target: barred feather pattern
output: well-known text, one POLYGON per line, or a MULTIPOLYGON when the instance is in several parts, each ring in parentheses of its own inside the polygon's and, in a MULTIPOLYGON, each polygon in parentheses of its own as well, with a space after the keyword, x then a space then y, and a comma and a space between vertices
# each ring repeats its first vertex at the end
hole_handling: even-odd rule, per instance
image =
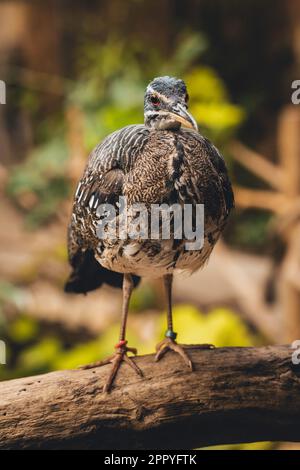
POLYGON ((91 153, 83 176, 79 183, 75 194, 71 222, 69 228, 69 258, 74 270, 79 270, 85 253, 92 250, 99 264, 106 269, 120 273, 128 272, 142 276, 159 277, 175 270, 192 272, 202 266, 208 258, 225 225, 230 211, 234 204, 233 195, 224 160, 216 148, 196 131, 182 128, 178 130, 155 130, 142 125, 132 125, 115 132, 102 141, 91 153), (96 210, 101 203, 112 203, 118 212, 118 196, 125 196, 128 204, 144 203, 150 212, 151 204, 205 204, 205 236, 204 245, 201 250, 189 251, 185 249, 186 240, 165 240, 99 239, 96 232, 99 221, 96 210))

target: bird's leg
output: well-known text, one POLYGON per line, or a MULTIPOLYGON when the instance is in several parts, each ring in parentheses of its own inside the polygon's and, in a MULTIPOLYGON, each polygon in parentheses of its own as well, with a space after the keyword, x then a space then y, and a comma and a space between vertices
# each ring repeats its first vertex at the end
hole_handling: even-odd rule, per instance
MULTIPOLYGON (((158 361, 168 350, 172 350, 180 355, 189 368, 193 371, 193 364, 183 347, 176 342, 177 333, 175 333, 173 329, 172 306, 172 288, 173 274, 168 274, 164 276, 164 285, 166 294, 167 304, 167 330, 165 334, 165 339, 159 343, 156 347, 156 353, 155 360, 158 361)), ((199 347, 206 349, 212 349, 214 346, 210 344, 204 344, 199 347)))
POLYGON ((172 306, 172 288, 173 274, 168 274, 164 276, 164 285, 167 303, 167 330, 165 334, 165 339, 156 345, 156 350, 157 352, 154 360, 158 361, 168 350, 172 350, 176 352, 181 355, 184 361, 192 371, 193 366, 191 361, 187 354, 181 346, 176 343, 177 332, 176 334, 173 329, 172 306))
POLYGON ((125 339, 127 318, 130 298, 133 288, 133 281, 130 274, 124 274, 123 283, 123 296, 122 315, 119 342, 115 346, 116 352, 111 356, 101 361, 81 367, 83 369, 89 369, 111 363, 112 364, 112 368, 107 380, 103 388, 104 393, 110 391, 112 385, 122 362, 126 362, 138 375, 143 376, 142 372, 135 362, 131 358, 127 356, 127 352, 130 352, 136 355, 138 351, 134 348, 127 347, 127 342, 125 339))

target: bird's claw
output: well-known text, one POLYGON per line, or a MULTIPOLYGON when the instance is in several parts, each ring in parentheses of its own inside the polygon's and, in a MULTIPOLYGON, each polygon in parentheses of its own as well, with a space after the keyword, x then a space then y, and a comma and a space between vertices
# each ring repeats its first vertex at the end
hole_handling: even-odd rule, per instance
POLYGON ((128 347, 127 348, 126 343, 122 345, 117 345, 115 354, 114 354, 103 360, 99 361, 80 367, 80 369, 85 370, 94 368, 102 366, 108 364, 112 364, 112 368, 107 380, 103 387, 103 392, 109 392, 119 369, 123 361, 127 363, 140 377, 143 377, 143 374, 141 370, 137 365, 127 354, 129 351, 135 355, 137 354, 137 349, 128 347))
POLYGON ((155 362, 159 361, 161 358, 167 351, 172 350, 180 355, 183 359, 185 363, 190 369, 191 370, 193 370, 193 364, 189 357, 182 346, 181 346, 174 340, 170 338, 166 338, 156 346, 156 350, 157 352, 155 358, 155 362))
POLYGON ((137 355, 137 349, 135 348, 127 347, 127 351, 133 353, 131 354, 137 355))
MULTIPOLYGON (((160 359, 167 351, 172 350, 180 355, 183 359, 186 365, 192 370, 194 369, 193 364, 189 357, 184 348, 175 341, 176 340, 167 336, 164 340, 159 343, 156 347, 156 352, 155 361, 159 361, 160 359)), ((216 347, 211 344, 203 344, 199 345, 189 345, 184 347, 187 349, 195 349, 193 348, 202 349, 213 349, 216 347)))

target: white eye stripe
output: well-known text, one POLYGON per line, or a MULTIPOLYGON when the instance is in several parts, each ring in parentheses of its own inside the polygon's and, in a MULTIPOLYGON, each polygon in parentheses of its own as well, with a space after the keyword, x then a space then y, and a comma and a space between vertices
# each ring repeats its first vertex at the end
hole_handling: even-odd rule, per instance
POLYGON ((148 86, 146 92, 152 93, 156 93, 154 89, 149 85, 148 86))
POLYGON ((163 111, 159 110, 160 111, 148 111, 144 113, 144 116, 159 115, 167 115, 171 114, 167 111, 163 111))
POLYGON ((150 86, 147 87, 147 92, 149 92, 153 94, 159 98, 159 99, 168 103, 172 103, 173 102, 172 99, 171 99, 160 93, 154 89, 150 86))

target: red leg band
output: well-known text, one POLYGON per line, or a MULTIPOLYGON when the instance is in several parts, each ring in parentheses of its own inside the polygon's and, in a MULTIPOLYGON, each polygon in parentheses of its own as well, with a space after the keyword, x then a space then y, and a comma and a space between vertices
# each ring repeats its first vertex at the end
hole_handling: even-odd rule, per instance
POLYGON ((127 341, 125 340, 121 340, 115 345, 115 349, 117 349, 121 348, 121 347, 126 345, 127 343, 127 341))

